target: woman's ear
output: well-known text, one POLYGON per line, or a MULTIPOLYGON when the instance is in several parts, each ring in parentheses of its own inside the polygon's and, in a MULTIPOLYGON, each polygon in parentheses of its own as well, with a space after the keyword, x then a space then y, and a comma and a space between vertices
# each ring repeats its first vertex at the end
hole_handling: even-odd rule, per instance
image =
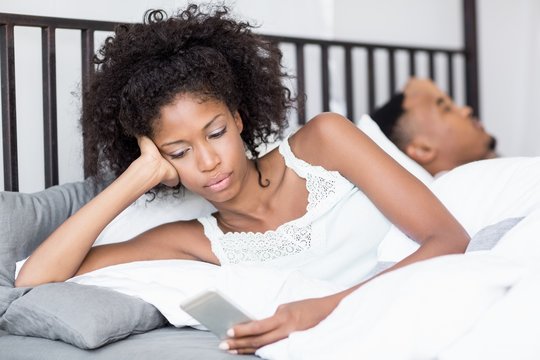
POLYGON ((237 127, 239 133, 241 133, 243 129, 243 122, 241 117, 238 111, 235 111, 234 115, 234 121, 237 127))

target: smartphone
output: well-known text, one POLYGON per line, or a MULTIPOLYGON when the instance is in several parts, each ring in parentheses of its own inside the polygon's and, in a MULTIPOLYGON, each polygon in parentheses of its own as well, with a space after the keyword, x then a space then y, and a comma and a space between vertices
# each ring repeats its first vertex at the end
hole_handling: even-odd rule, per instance
POLYGON ((228 337, 226 333, 228 329, 237 324, 250 321, 253 319, 222 294, 216 290, 206 290, 204 292, 186 300, 180 304, 180 308, 197 320, 220 339, 224 339, 228 337))

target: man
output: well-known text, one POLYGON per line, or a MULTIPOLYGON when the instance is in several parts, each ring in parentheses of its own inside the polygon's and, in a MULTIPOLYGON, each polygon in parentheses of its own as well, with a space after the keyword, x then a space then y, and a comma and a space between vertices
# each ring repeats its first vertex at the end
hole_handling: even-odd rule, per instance
POLYGON ((495 157, 496 139, 487 133, 479 121, 472 116, 472 109, 466 106, 462 107, 455 104, 452 99, 434 84, 431 80, 412 78, 406 85, 403 93, 397 94, 386 104, 374 112, 371 116, 385 134, 398 148, 428 171, 433 176, 469 162, 495 157))

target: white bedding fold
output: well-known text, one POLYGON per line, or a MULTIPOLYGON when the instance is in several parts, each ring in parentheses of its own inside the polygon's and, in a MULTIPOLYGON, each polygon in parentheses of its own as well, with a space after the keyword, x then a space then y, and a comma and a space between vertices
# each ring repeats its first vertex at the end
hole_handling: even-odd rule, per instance
MULTIPOLYGON (((513 358, 533 358, 531 354, 538 354, 540 346, 532 342, 534 335, 540 333, 540 314, 536 305, 540 299, 540 243, 537 236, 540 232, 540 211, 538 209, 509 231, 493 250, 461 255, 450 255, 424 261, 378 277, 348 296, 328 318, 313 329, 294 333, 287 339, 260 349, 257 354, 266 359, 376 359, 431 359, 438 358, 446 360, 476 358, 506 358, 511 353, 513 358)), ((272 314, 278 304, 307 297, 321 296, 340 290, 329 283, 306 278, 297 272, 242 266, 220 267, 203 263, 181 260, 139 262, 108 267, 74 278, 74 282, 104 286, 141 298, 153 304, 176 326, 199 324, 180 310, 178 305, 183 299, 207 288, 218 288, 256 317, 264 317, 272 314)))
POLYGON ((107 287, 125 294, 138 297, 152 304, 175 326, 199 326, 198 322, 180 309, 179 304, 185 299, 210 288, 217 289, 255 317, 260 318, 270 316, 280 304, 309 297, 319 297, 339 291, 342 287, 318 280, 308 278, 295 271, 282 271, 274 269, 243 265, 227 266, 222 267, 206 263, 187 260, 160 260, 158 261, 143 261, 117 265, 108 267, 75 277, 69 280, 77 283, 107 287))
POLYGON ((258 351, 262 357, 270 359, 370 359, 438 359, 451 360, 474 359, 540 359, 540 345, 537 340, 540 329, 540 312, 538 306, 540 295, 540 210, 536 210, 504 236, 494 250, 460 255, 445 256, 421 262, 376 278, 347 297, 327 319, 313 329, 291 334, 286 346, 267 347, 258 351))

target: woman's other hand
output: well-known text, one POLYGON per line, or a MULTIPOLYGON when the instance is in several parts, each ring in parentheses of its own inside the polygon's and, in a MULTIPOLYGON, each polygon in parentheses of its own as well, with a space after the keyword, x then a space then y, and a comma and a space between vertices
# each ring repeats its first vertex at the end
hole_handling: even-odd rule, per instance
POLYGON ((140 158, 145 164, 157 177, 159 182, 167 186, 174 187, 180 183, 180 177, 173 165, 162 156, 157 147, 151 139, 146 136, 142 136, 137 138, 141 154, 140 158))
POLYGON ((234 354, 251 354, 261 347, 288 337, 291 332, 309 329, 316 325, 329 315, 337 305, 338 301, 333 295, 329 297, 308 299, 280 305, 273 316, 262 320, 257 320, 237 325, 229 330, 230 338, 220 343, 219 347, 234 354))

